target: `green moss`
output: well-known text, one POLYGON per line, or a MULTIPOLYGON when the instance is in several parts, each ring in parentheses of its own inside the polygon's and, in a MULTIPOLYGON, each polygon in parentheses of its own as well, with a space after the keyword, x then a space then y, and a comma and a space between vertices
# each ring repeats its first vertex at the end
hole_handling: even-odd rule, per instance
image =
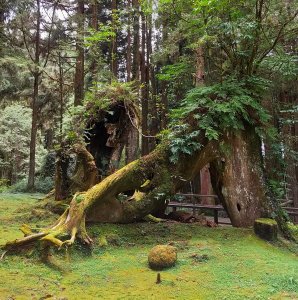
MULTIPOLYGON (((195 224, 153 223, 137 223, 125 225, 108 224, 92 225, 86 229, 97 242, 100 237, 118 236, 122 246, 110 243, 102 248, 96 242, 91 252, 79 245, 75 245, 68 255, 62 250, 54 254, 58 261, 70 270, 62 274, 56 269, 48 267, 32 256, 7 256, 0 264, 0 283, 1 299, 39 299, 51 294, 53 299, 97 299, 99 294, 102 299, 232 299, 298 299, 298 265, 297 256, 282 247, 277 247, 256 237, 251 230, 226 227, 210 228, 199 226, 195 224), (175 266, 170 269, 161 272, 161 284, 156 284, 156 272, 148 268, 148 254, 153 245, 170 243, 178 246, 179 258, 175 266)), ((37 198, 26 195, 0 195, 0 241, 4 242, 21 236, 17 229, 37 202, 37 198)), ((53 220, 46 219, 34 224, 27 222, 31 227, 49 225, 53 220)))
POLYGON ((266 218, 260 218, 255 221, 257 222, 269 225, 277 225, 277 223, 274 219, 266 218))
POLYGON ((85 199, 84 194, 79 194, 75 196, 75 199, 77 203, 81 203, 84 199, 84 197, 85 199))

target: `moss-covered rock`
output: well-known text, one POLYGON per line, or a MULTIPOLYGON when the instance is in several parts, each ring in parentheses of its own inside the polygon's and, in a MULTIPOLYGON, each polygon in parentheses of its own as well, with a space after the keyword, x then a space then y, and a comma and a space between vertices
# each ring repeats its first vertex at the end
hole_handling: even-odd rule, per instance
POLYGON ((270 241, 273 241, 277 239, 277 232, 278 230, 277 223, 275 220, 267 218, 259 218, 261 219, 256 219, 254 225, 254 233, 263 239, 270 241))
POLYGON ((177 250, 175 247, 168 245, 157 245, 150 250, 148 257, 148 261, 150 268, 154 269, 155 270, 160 270, 166 268, 168 268, 174 266, 177 260, 177 250))

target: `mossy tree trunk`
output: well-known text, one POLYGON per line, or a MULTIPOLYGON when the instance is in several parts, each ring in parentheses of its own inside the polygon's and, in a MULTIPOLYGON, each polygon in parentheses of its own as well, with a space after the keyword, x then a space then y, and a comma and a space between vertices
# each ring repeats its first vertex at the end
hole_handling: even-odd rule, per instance
POLYGON ((218 156, 218 142, 208 142, 203 136, 199 138, 202 148, 191 155, 181 156, 179 162, 175 165, 170 162, 169 157, 169 148, 167 143, 162 144, 158 148, 148 155, 137 160, 127 165, 91 188, 86 192, 80 193, 76 193, 71 202, 69 207, 57 221, 53 226, 40 231, 39 233, 32 233, 27 227, 24 231, 25 237, 6 244, 5 249, 15 249, 38 241, 53 244, 59 247, 72 244, 77 236, 88 245, 92 241, 87 234, 85 227, 85 222, 86 216, 90 219, 95 215, 98 220, 102 211, 106 212, 102 217, 102 221, 109 222, 128 223, 140 220, 153 211, 165 206, 170 198, 182 185, 187 180, 193 177, 204 165, 213 160, 218 156), (119 201, 119 195, 133 191, 133 195, 129 198, 123 201, 119 201), (65 241, 61 240, 67 236, 71 238, 65 241), (113 209, 108 213, 107 207, 113 209))
POLYGON ((260 144, 253 130, 248 129, 235 133, 225 133, 221 141, 208 141, 203 132, 196 140, 202 147, 190 155, 180 154, 178 162, 174 164, 170 162, 170 147, 168 142, 163 142, 151 153, 127 165, 106 178, 85 192, 75 194, 68 208, 52 227, 47 228, 37 233, 32 233, 26 227, 24 238, 6 244, 5 249, 14 249, 38 241, 53 244, 59 247, 72 244, 77 237, 87 244, 92 242, 85 229, 85 220, 106 222, 127 223, 134 222, 142 219, 147 215, 155 211, 165 208, 171 196, 181 189, 186 180, 190 180, 207 164, 220 159, 225 152, 225 159, 219 183, 223 202, 234 226, 251 226, 256 218, 262 214, 262 210, 266 205, 265 189, 263 183, 261 165, 260 144), (123 195, 133 195, 129 197, 123 199, 123 195), (67 235, 70 239, 63 241, 67 235))

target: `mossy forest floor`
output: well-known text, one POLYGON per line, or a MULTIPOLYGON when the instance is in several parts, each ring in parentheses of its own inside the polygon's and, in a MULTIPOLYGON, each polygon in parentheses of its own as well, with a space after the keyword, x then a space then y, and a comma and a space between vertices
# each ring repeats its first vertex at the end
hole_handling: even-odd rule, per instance
MULTIPOLYGON (((0 299, 160 299, 298 299, 298 256, 293 252, 294 246, 281 244, 273 245, 256 238, 251 229, 239 229, 228 227, 208 228, 193 224, 162 223, 158 224, 139 223, 127 225, 93 225, 88 227, 88 231, 96 242, 91 252, 77 246, 68 253, 62 250, 54 255, 57 262, 55 267, 43 264, 34 254, 22 256, 7 256, 0 263, 0 299), (155 244, 165 244, 170 242, 178 248, 178 262, 175 267, 161 272, 161 283, 156 285, 157 272, 150 270, 147 264, 147 254, 155 244), (109 245, 104 245, 106 239, 109 245)), ((42 216, 37 212, 31 213, 41 195, 17 194, 0 194, 0 244, 20 236, 19 227, 22 223, 38 226, 49 225, 53 220, 53 216, 42 216)))

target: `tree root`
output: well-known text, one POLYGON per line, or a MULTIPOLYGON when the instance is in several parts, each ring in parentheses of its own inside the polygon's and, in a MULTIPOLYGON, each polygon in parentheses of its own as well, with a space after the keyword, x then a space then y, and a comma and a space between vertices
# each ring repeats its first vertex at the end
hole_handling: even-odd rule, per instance
POLYGON ((86 244, 89 245, 92 243, 92 239, 88 235, 85 226, 85 214, 81 213, 80 204, 74 204, 71 210, 68 208, 52 226, 48 228, 43 229, 39 232, 34 232, 28 225, 24 224, 20 229, 24 234, 24 237, 7 243, 2 247, 3 250, 11 252, 15 252, 24 248, 32 247, 35 244, 39 242, 43 245, 42 249, 44 250, 51 246, 54 246, 59 249, 73 245, 77 237, 81 240, 86 244), (65 238, 69 238, 65 240, 65 238))

